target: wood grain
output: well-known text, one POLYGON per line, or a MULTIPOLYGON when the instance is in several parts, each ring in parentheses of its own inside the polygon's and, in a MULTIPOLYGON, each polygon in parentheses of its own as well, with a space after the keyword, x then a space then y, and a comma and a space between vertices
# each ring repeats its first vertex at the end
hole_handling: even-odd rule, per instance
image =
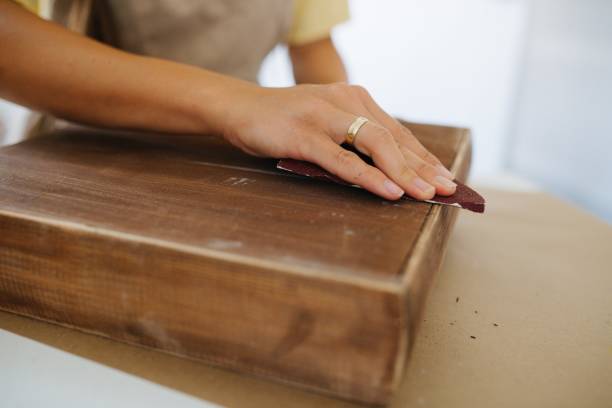
MULTIPOLYGON (((388 401, 399 380, 429 284, 442 259, 445 245, 458 209, 414 202, 390 203, 363 191, 290 176, 275 169, 273 161, 248 157, 218 139, 135 134, 88 129, 63 130, 0 150, 0 308, 127 342, 137 344, 361 402, 382 404, 388 401)), ((469 166, 469 136, 464 129, 410 124, 416 135, 463 179, 469 166)))

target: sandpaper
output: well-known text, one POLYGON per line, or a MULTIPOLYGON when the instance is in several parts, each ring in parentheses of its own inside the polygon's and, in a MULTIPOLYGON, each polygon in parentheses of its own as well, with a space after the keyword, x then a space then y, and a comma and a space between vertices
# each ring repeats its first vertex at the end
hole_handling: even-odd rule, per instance
MULTIPOLYGON (((483 197, 475 191, 461 182, 454 180, 457 185, 456 192, 452 195, 448 196, 436 195, 430 200, 425 200, 425 202, 436 204, 449 205, 458 207, 479 213, 484 213, 485 207, 485 201, 483 197)), ((282 159, 277 164, 277 168, 283 170, 304 176, 359 188, 361 186, 353 185, 328 172, 317 165, 312 163, 291 159, 282 159)), ((405 195, 401 198, 404 200, 419 201, 405 195)))

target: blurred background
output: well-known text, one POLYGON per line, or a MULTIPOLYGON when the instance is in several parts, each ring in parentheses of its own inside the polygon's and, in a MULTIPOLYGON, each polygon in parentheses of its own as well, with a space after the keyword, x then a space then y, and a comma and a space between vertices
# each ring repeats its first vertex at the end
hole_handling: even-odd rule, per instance
MULTIPOLYGON (((334 37, 347 65, 351 82, 365 86, 385 109, 396 116, 413 121, 464 126, 473 129, 474 153, 471 181, 476 184, 515 189, 542 189, 577 204, 612 223, 612 0, 350 0, 351 21, 336 29, 334 37)), ((268 58, 261 73, 261 83, 270 86, 284 86, 293 83, 284 49, 279 47, 268 58)))
MULTIPOLYGON (((350 0, 351 20, 335 30, 334 37, 347 65, 351 82, 365 86, 382 106, 393 115, 412 121, 470 127, 473 133, 474 155, 471 181, 476 184, 516 190, 540 189, 561 197, 612 223, 612 0, 350 0)), ((279 47, 266 59, 259 81, 265 86, 287 86, 293 83, 285 48, 279 47)), ((0 100, 0 138, 5 144, 17 141, 23 129, 26 110, 0 100)))

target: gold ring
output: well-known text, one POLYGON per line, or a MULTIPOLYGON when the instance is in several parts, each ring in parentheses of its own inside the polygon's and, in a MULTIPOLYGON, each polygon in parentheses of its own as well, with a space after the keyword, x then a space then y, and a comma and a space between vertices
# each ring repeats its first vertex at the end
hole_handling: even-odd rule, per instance
POLYGON ((347 133, 346 138, 346 143, 350 145, 353 145, 360 129, 369 121, 367 118, 360 116, 355 119, 350 126, 347 133))

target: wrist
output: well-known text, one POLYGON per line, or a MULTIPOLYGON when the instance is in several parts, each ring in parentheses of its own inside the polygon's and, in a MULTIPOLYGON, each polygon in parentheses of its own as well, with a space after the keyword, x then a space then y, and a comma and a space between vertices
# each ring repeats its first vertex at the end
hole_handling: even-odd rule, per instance
MULTIPOLYGON (((141 107, 147 106, 146 111, 150 113, 143 124, 134 127, 180 133, 207 135, 226 135, 230 124, 235 120, 237 108, 244 104, 243 100, 260 87, 255 84, 210 71, 191 66, 168 61, 147 58, 148 71, 139 78, 142 102, 141 107)), ((147 57, 135 57, 141 59, 147 57)))
POLYGON ((201 84, 196 87, 194 99, 188 102, 188 106, 198 123, 198 133, 218 135, 230 139, 236 135, 239 127, 248 120, 247 113, 256 101, 256 96, 263 88, 253 83, 211 72, 206 72, 201 84))

